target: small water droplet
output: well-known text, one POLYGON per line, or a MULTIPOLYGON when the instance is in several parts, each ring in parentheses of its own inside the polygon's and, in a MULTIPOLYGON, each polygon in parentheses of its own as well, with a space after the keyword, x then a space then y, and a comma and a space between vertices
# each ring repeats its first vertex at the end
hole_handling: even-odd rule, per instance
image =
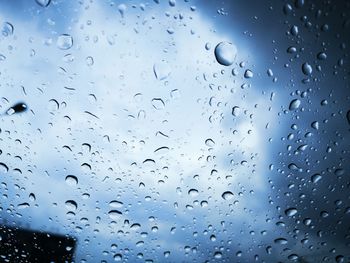
POLYGON ((4 22, 2 26, 2 30, 1 28, 2 34, 3 36, 7 37, 13 34, 14 30, 14 26, 10 23, 8 22, 4 22))
POLYGON ((236 117, 239 116, 240 112, 241 112, 240 107, 236 106, 235 105, 232 109, 232 115, 236 117))
POLYGON ((165 108, 165 104, 163 100, 160 98, 153 98, 151 102, 152 102, 153 107, 158 110, 161 110, 165 108))
POLYGON ((228 42, 220 42, 215 48, 214 54, 218 63, 225 66, 229 66, 232 65, 234 61, 237 54, 237 49, 232 43, 228 42))
POLYGON ((122 255, 118 253, 119 254, 115 254, 114 257, 114 261, 122 261, 122 255))
POLYGON ((158 62, 153 65, 153 71, 155 75, 155 77, 159 80, 163 80, 167 78, 171 73, 171 69, 169 65, 166 61, 162 60, 163 61, 158 62))
POLYGON ((62 50, 66 50, 70 49, 73 45, 73 40, 72 36, 71 36, 67 34, 63 34, 59 36, 58 35, 57 41, 56 43, 58 48, 62 50))
POLYGON ((119 4, 118 6, 118 10, 122 18, 124 17, 126 9, 127 9, 127 6, 124 4, 119 4))

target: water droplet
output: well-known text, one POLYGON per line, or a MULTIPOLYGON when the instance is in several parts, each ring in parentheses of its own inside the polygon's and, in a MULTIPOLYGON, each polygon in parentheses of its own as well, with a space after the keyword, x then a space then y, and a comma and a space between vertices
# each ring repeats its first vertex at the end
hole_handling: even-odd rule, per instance
POLYGON ((350 110, 348 111, 347 112, 346 116, 349 126, 350 124, 350 110))
POLYGON ((192 196, 190 197, 195 197, 199 195, 199 193, 197 189, 191 189, 188 191, 188 195, 192 196))
POLYGON ((122 261, 122 255, 118 253, 119 254, 115 254, 114 257, 114 261, 122 261))
POLYGON ((211 147, 213 147, 215 144, 214 140, 210 138, 206 139, 205 142, 206 146, 211 147))
POLYGON ((217 250, 214 254, 214 258, 219 259, 223 258, 222 257, 222 252, 218 251, 217 250))
POLYGON ((322 52, 321 52, 317 54, 317 58, 320 60, 324 60, 328 58, 327 57, 326 53, 322 52))
POLYGON ((34 193, 30 193, 29 196, 29 200, 33 202, 36 200, 36 197, 34 193))
POLYGON ((66 50, 70 49, 73 45, 73 40, 72 36, 71 36, 67 34, 63 34, 59 36, 58 35, 57 41, 56 43, 58 48, 62 50, 66 50))
POLYGON ((295 254, 290 254, 288 257, 289 260, 291 260, 295 261, 299 259, 299 256, 295 254))
POLYGON ((290 209, 286 209, 285 212, 286 215, 291 217, 297 214, 297 212, 298 212, 296 208, 288 208, 290 209))
POLYGON ((119 4, 118 6, 118 10, 122 18, 124 17, 126 9, 127 9, 127 6, 124 4, 119 4))
POLYGON ((286 245, 288 243, 287 239, 283 238, 278 238, 274 240, 274 243, 281 245, 286 245))
POLYGON ((299 30, 297 26, 295 25, 293 25, 290 31, 293 36, 297 36, 299 32, 299 30))
POLYGON ((169 0, 169 4, 172 8, 173 7, 176 5, 176 0, 169 0))
POLYGON ((311 176, 311 181, 314 183, 316 183, 322 179, 322 176, 319 174, 315 174, 311 176))
POLYGON ((109 217, 113 220, 115 220, 119 219, 122 214, 123 213, 118 210, 110 210, 108 213, 109 217))
POLYGON ((50 4, 51 0, 35 0, 37 4, 43 7, 46 7, 50 4))
POLYGON ((4 163, 0 162, 0 172, 4 173, 9 171, 9 170, 8 166, 4 163))
POLYGON ((240 112, 241 112, 240 107, 236 106, 235 105, 232 109, 232 115, 236 117, 239 116, 240 112))
POLYGON ((317 130, 319 129, 319 122, 317 121, 315 121, 311 123, 311 127, 317 130))
POLYGON ((232 43, 228 42, 220 42, 215 48, 214 54, 218 63, 225 66, 229 66, 232 65, 235 59, 237 53, 237 49, 236 48, 232 43))
POLYGON ((171 73, 171 69, 169 65, 166 61, 162 60, 161 62, 158 62, 153 65, 153 71, 155 75, 155 77, 159 80, 163 80, 167 78, 171 73))
POLYGON ((25 203, 27 202, 19 204, 17 206, 18 209, 24 209, 30 207, 29 203, 25 203))
POLYGON ((76 176, 72 175, 67 175, 69 176, 66 176, 65 180, 68 185, 73 186, 77 185, 78 183, 78 178, 76 176))
POLYGON ((336 169, 334 173, 336 176, 340 176, 344 175, 345 172, 344 169, 336 169))
POLYGON ((78 206, 76 202, 73 200, 67 200, 65 203, 67 209, 71 211, 75 211, 76 210, 78 206))
POLYGON ((86 62, 87 66, 92 66, 94 64, 94 60, 93 57, 89 56, 87 57, 86 58, 86 62))
POLYGON ((2 30, 1 28, 2 34, 3 36, 7 37, 13 34, 14 28, 12 24, 8 22, 4 22, 2 26, 2 30))
POLYGON ((234 194, 233 193, 229 191, 225 191, 222 195, 222 198, 225 200, 231 200, 233 198, 234 194))
POLYGON ((254 75, 252 71, 248 69, 247 69, 244 74, 244 77, 248 79, 253 77, 254 75))
POLYGON ((298 109, 301 103, 302 102, 298 99, 295 99, 291 101, 289 106, 289 110, 294 110, 298 109))
POLYGON ((306 75, 311 75, 312 71, 312 69, 311 65, 306 62, 302 64, 302 72, 306 75))
POLYGON ((152 102, 153 107, 158 110, 161 110, 165 108, 165 104, 163 100, 160 98, 153 98, 151 102, 152 102))
POLYGON ((25 103, 19 102, 21 103, 18 103, 14 105, 6 111, 6 114, 11 115, 17 113, 21 113, 26 111, 27 109, 27 105, 25 103))
POLYGON ((121 208, 123 205, 123 203, 119 201, 115 200, 113 200, 109 202, 109 205, 114 208, 121 208))

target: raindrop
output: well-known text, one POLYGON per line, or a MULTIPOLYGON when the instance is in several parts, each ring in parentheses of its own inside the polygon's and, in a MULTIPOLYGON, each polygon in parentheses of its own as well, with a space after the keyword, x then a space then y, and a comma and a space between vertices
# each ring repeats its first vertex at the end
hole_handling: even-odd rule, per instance
POLYGON ((190 197, 195 197, 199 195, 199 193, 197 189, 191 189, 188 191, 188 195, 192 196, 190 197))
POLYGON ((27 202, 19 204, 17 206, 18 209, 24 209, 30 207, 29 203, 25 203, 27 202))
POLYGON ((289 208, 285 210, 285 213, 286 215, 291 217, 297 214, 297 212, 298 212, 296 208, 289 208))
POLYGON ((87 66, 92 66, 94 64, 94 60, 93 57, 89 56, 87 57, 86 58, 86 62, 87 66))
POLYGON ((320 60, 325 60, 327 57, 326 53, 322 52, 321 52, 317 54, 317 58, 320 60))
POLYGON ((214 140, 210 138, 206 139, 205 142, 206 146, 211 147, 213 147, 215 144, 214 140))
POLYGON ((171 69, 169 65, 166 61, 162 60, 161 62, 158 62, 153 65, 153 71, 155 75, 155 77, 159 80, 163 80, 167 78, 171 73, 171 69))
POLYGON ((119 254, 115 254, 114 257, 114 261, 122 261, 122 255, 118 253, 119 254))
POLYGON ((278 238, 274 240, 274 243, 281 245, 285 245, 289 242, 284 238, 278 238))
POLYGON ((217 259, 221 259, 222 257, 222 252, 218 251, 217 250, 214 254, 214 258, 217 259))
POLYGON ((113 207, 114 208, 121 208, 123 205, 123 203, 119 201, 115 200, 113 200, 109 202, 109 206, 113 207))
POLYGON ((1 162, 0 163, 0 172, 5 173, 3 172, 8 172, 9 170, 8 166, 5 164, 1 162))
POLYGON ((247 69, 244 74, 244 77, 248 79, 253 77, 254 74, 253 73, 251 70, 247 69))
POLYGON ((311 65, 306 62, 302 64, 302 70, 303 74, 307 75, 311 75, 312 71, 312 69, 311 65))
POLYGON ((17 113, 21 113, 26 111, 27 109, 27 105, 25 103, 19 102, 21 103, 18 103, 14 105, 6 111, 6 114, 11 115, 17 113))
POLYGON ((317 130, 319 129, 319 122, 317 121, 315 121, 311 123, 311 127, 317 130))
POLYGON ((346 116, 349 126, 350 124, 350 110, 348 111, 347 112, 346 116))
POLYGON ((73 186, 77 185, 78 183, 78 178, 76 176, 72 175, 68 175, 67 177, 66 175, 65 181, 68 185, 73 186))
POLYGON ((37 4, 43 7, 46 7, 50 4, 51 0, 35 0, 37 4))
POLYGON ((222 195, 222 198, 225 200, 231 200, 233 197, 233 193, 229 191, 225 191, 222 195))
POLYGON ((123 213, 118 210, 110 210, 108 213, 109 217, 114 220, 115 220, 119 219, 122 214, 123 213))
POLYGON ((121 4, 119 5, 118 6, 118 10, 122 18, 124 17, 125 13, 125 12, 127 8, 125 4, 121 4))
POLYGON ((4 22, 2 26, 2 35, 6 37, 7 37, 13 34, 14 28, 12 24, 8 22, 4 22))
POLYGON ((314 183, 316 183, 322 179, 322 176, 319 174, 315 174, 311 176, 311 181, 314 183))
POLYGON ((237 53, 237 49, 236 48, 232 43, 228 42, 220 42, 215 48, 214 54, 218 63, 225 66, 229 66, 232 65, 235 59, 237 53))
POLYGON ((151 102, 152 102, 153 107, 158 110, 160 110, 164 109, 165 105, 164 101, 160 98, 153 98, 151 102))
POLYGON ((301 103, 302 102, 298 99, 295 99, 291 101, 289 106, 289 110, 294 110, 298 109, 301 103))
POLYGON ((78 206, 76 202, 73 200, 67 200, 65 203, 66 208, 71 211, 75 211, 76 210, 78 206))
POLYGON ((57 38, 57 42, 56 43, 58 48, 62 50, 66 50, 70 49, 73 45, 73 40, 72 36, 71 36, 67 34, 62 34, 57 38))
POLYGON ((240 111, 240 107, 236 106, 235 105, 232 109, 232 115, 236 117, 240 114, 241 110, 240 111))

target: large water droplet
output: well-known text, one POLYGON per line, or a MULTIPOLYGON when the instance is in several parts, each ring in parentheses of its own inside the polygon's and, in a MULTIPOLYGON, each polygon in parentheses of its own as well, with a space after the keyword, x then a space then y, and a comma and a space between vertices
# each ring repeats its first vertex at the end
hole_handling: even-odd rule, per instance
POLYGON ((77 185, 78 183, 78 178, 76 176, 72 175, 67 175, 69 176, 66 176, 65 180, 68 185, 73 186, 77 185))
POLYGON ((234 196, 232 192, 228 191, 226 191, 222 194, 222 198, 225 200, 231 200, 233 197, 234 196))
POLYGON ((197 189, 191 189, 188 191, 188 195, 192 196, 190 197, 195 197, 199 195, 199 193, 197 189))
POLYGON ((29 203, 25 202, 25 203, 18 204, 17 207, 19 209, 24 209, 30 207, 29 203))
POLYGON ((232 43, 228 42, 220 42, 215 48, 214 54, 218 63, 225 66, 229 66, 233 64, 234 61, 237 54, 237 50, 235 46, 232 43))
POLYGON ((51 0, 35 0, 37 4, 43 7, 46 7, 50 4, 51 0))
POLYGON ((292 216, 296 215, 298 211, 297 210, 296 208, 288 208, 290 209, 286 209, 285 212, 286 215, 291 217, 292 216))
POLYGON ((9 171, 9 170, 8 166, 4 163, 0 162, 0 173, 4 173, 9 171))
POLYGON ((113 200, 109 202, 109 205, 114 208, 121 208, 123 205, 123 203, 119 201, 115 200, 113 200))
POLYGON ((311 75, 312 71, 312 69, 311 65, 306 62, 302 64, 302 72, 306 75, 311 75))
POLYGON ((71 211, 75 211, 76 210, 78 206, 76 202, 73 200, 67 200, 65 203, 67 209, 71 211))
POLYGON ((58 48, 62 50, 66 50, 70 49, 73 45, 73 40, 72 36, 71 36, 67 34, 63 34, 59 36, 58 35, 57 41, 56 43, 58 48))
POLYGON ((122 214, 123 213, 118 210, 110 210, 108 213, 109 217, 113 220, 115 220, 119 219, 122 214))
POLYGON ((295 99, 291 101, 289 106, 289 110, 295 110, 300 107, 301 101, 299 99, 295 99))
POLYGON ((27 109, 27 105, 25 103, 19 102, 21 103, 18 103, 14 105, 6 111, 6 114, 11 115, 17 113, 21 113, 26 111, 27 109))

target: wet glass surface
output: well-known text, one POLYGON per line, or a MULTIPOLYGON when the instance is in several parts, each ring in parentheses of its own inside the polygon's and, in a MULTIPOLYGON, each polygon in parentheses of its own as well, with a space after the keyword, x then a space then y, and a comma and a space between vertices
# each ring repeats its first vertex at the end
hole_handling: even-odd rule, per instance
MULTIPOLYGON (((0 224, 4 227, 56 234, 76 241, 73 262, 350 262, 350 98, 349 75, 350 1, 269 1, 129 0, 125 1, 1 0, 0 9, 0 224)), ((13 257, 7 250, 0 249, 0 262, 12 262, 13 257)), ((19 254, 18 262, 32 262, 23 254, 19 254)), ((9 239, 0 233, 0 248, 9 239)), ((14 243, 22 241, 18 234, 12 238, 14 243)), ((67 245, 66 252, 71 253, 72 245, 67 245)))

